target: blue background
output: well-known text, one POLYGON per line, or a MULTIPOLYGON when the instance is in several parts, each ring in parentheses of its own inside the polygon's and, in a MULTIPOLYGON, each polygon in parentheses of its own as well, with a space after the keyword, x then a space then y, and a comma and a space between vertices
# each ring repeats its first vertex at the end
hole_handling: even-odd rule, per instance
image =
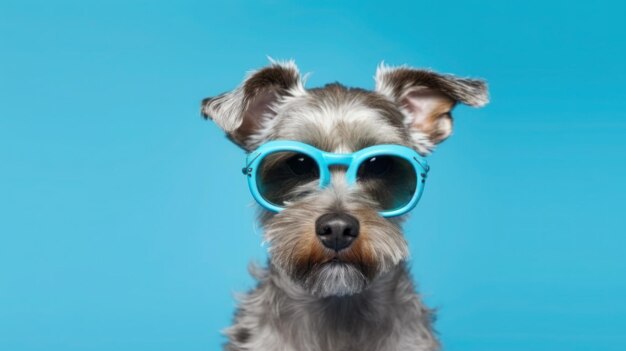
POLYGON ((218 330, 229 325, 234 306, 233 293, 254 286, 245 269, 249 260, 265 261, 260 230, 253 225, 254 207, 240 171, 245 155, 225 139, 217 127, 199 117, 199 100, 237 86, 246 71, 267 64, 266 56, 295 59, 303 72, 313 72, 308 87, 335 81, 371 89, 375 67, 381 60, 488 79, 493 102, 484 109, 457 108, 455 134, 430 158, 432 173, 424 197, 405 228, 412 250, 412 270, 429 305, 440 309, 437 327, 447 350, 626 350, 626 89, 624 5, 616 2, 529 1, 516 5, 504 1, 318 2, 165 1, 0 1, 0 350, 216 350, 224 340, 218 330))

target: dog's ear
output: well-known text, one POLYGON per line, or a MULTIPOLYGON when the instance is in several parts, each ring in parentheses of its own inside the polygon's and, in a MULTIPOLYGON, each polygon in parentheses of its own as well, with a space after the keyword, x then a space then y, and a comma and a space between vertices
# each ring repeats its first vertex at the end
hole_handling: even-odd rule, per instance
POLYGON ((405 115, 405 124, 409 127, 418 151, 426 153, 431 152, 435 145, 445 140, 452 133, 452 120, 451 111, 458 102, 471 106, 478 107, 484 106, 488 101, 488 95, 486 83, 481 80, 460 78, 450 75, 443 75, 427 70, 421 70, 404 67, 391 68, 382 64, 378 68, 376 74, 376 91, 384 95, 397 104, 405 115))
POLYGON ((270 65, 249 74, 239 87, 231 91, 215 97, 205 98, 201 104, 201 112, 204 117, 211 119, 226 132, 230 139, 245 149, 250 150, 251 146, 250 137, 262 129, 266 121, 274 117, 276 104, 281 102, 285 97, 306 94, 299 71, 293 61, 283 62, 271 61, 270 65))

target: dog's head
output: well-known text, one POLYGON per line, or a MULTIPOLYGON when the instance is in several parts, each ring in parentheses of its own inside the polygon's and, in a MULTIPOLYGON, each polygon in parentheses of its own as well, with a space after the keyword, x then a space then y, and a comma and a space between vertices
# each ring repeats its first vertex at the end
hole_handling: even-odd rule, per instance
MULTIPOLYGON (((479 80, 459 78, 430 71, 401 67, 393 68, 381 65, 376 72, 376 89, 372 91, 345 87, 336 83, 313 89, 305 89, 301 76, 293 62, 282 63, 272 62, 269 66, 251 73, 238 88, 218 96, 204 99, 201 106, 202 114, 219 125, 232 141, 249 152, 270 140, 290 140, 304 142, 326 152, 349 153, 378 144, 396 144, 411 147, 424 156, 452 133, 452 109, 458 103, 482 107, 488 100, 486 84, 479 80)), ((343 167, 332 167, 330 186, 322 188, 302 186, 302 191, 290 193, 283 210, 278 213, 262 211, 260 217, 270 249, 270 258, 274 266, 316 296, 348 295, 362 291, 371 280, 405 260, 409 250, 401 231, 402 217, 383 218, 372 192, 381 190, 358 182, 351 186, 346 183, 343 167)))

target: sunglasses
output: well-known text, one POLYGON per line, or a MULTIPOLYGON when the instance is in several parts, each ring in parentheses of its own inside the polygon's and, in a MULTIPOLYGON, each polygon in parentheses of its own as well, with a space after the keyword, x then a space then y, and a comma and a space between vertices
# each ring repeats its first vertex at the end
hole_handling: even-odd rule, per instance
POLYGON ((305 143, 286 140, 269 141, 249 154, 242 172, 247 176, 249 188, 255 200, 265 209, 279 213, 291 201, 328 186, 331 181, 331 167, 339 169, 345 168, 345 177, 350 186, 359 185, 379 207, 379 214, 384 217, 391 217, 403 215, 415 207, 423 192, 426 176, 429 170, 426 160, 414 150, 405 146, 388 144, 371 146, 350 154, 341 154, 325 152, 305 143))

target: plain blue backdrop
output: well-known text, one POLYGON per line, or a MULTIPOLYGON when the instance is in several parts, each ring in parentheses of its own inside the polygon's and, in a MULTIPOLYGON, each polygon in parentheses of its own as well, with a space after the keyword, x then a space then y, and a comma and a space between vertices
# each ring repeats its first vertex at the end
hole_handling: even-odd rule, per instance
POLYGON ((455 134, 430 157, 432 171, 425 193, 405 228, 412 252, 412 271, 428 304, 439 309, 437 328, 447 351, 534 350, 626 350, 626 53, 625 4, 618 2, 529 1, 515 5, 506 1, 315 2, 243 1, 0 1, 0 350, 216 350, 224 340, 218 331, 229 325, 235 304, 233 294, 254 286, 245 269, 249 260, 266 261, 261 232, 253 223, 255 207, 240 173, 245 154, 225 139, 219 128, 199 117, 199 100, 235 87, 247 71, 267 64, 266 55, 281 59, 295 58, 302 72, 312 72, 308 87, 336 81, 371 89, 375 67, 381 61, 488 79, 493 102, 484 109, 457 108, 455 134))

